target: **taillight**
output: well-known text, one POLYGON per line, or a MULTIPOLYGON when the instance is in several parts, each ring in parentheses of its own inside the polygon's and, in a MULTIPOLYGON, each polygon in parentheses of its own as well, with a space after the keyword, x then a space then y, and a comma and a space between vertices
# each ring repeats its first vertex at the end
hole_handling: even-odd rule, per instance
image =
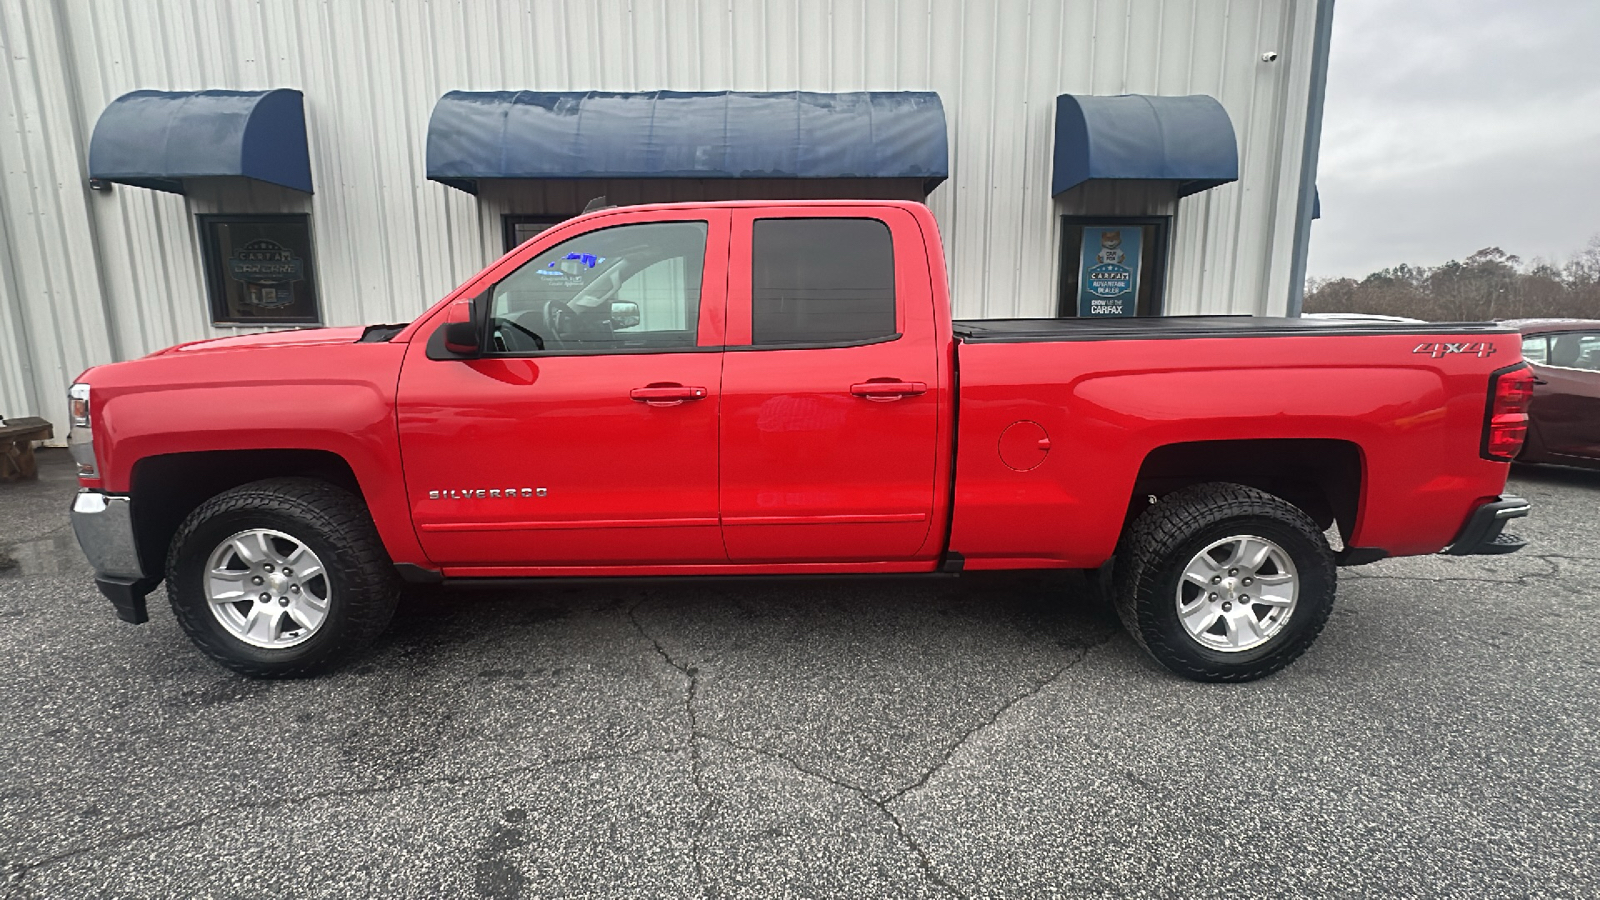
POLYGON ((1498 461, 1511 461, 1520 452, 1526 437, 1529 419, 1528 412, 1536 379, 1525 363, 1491 374, 1482 448, 1481 453, 1485 458, 1498 461))

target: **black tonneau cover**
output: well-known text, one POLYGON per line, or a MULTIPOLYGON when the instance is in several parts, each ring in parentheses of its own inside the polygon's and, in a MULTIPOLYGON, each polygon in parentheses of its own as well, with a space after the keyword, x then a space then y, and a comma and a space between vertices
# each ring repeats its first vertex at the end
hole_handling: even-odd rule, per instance
POLYGON ((1143 340, 1189 338, 1301 336, 1407 335, 1512 334, 1516 330, 1502 323, 1424 323, 1215 315, 1099 318, 956 320, 952 325, 955 335, 968 343, 1054 342, 1131 339, 1143 340))

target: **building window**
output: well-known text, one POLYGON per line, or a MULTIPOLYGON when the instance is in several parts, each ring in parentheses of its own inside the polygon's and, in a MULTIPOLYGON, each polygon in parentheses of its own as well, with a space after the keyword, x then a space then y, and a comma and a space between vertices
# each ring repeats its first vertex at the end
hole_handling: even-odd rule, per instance
POLYGON ((507 214, 502 217, 504 250, 509 252, 529 240, 551 227, 564 221, 564 217, 540 215, 507 214))
POLYGON ((1163 313, 1169 217, 1074 217, 1062 218, 1061 286, 1058 317, 1157 316, 1163 313))
POLYGON ((309 220, 306 214, 279 215, 200 215, 199 219, 213 324, 316 324, 320 322, 309 220))
POLYGON ((887 339, 896 336, 893 247, 890 229, 877 219, 801 218, 757 220, 754 224, 752 243, 752 345, 845 344, 887 339))

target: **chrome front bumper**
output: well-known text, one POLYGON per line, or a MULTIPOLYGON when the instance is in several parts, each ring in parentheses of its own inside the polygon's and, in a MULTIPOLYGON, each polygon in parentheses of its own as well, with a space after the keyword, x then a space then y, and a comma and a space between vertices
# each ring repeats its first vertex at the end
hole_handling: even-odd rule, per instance
POLYGON ((146 576, 140 563, 131 514, 130 498, 91 490, 81 490, 75 497, 71 510, 71 523, 79 544, 94 571, 97 585, 116 607, 119 618, 139 624, 147 620, 144 597, 160 578, 152 579, 146 576))

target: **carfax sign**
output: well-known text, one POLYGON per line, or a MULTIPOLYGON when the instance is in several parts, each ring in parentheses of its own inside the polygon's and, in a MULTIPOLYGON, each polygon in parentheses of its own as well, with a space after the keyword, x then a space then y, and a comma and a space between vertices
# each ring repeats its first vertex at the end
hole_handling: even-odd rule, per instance
POLYGON ((1141 253, 1142 230, 1139 226, 1124 227, 1089 226, 1083 229, 1078 286, 1078 315, 1082 317, 1135 316, 1141 253))

